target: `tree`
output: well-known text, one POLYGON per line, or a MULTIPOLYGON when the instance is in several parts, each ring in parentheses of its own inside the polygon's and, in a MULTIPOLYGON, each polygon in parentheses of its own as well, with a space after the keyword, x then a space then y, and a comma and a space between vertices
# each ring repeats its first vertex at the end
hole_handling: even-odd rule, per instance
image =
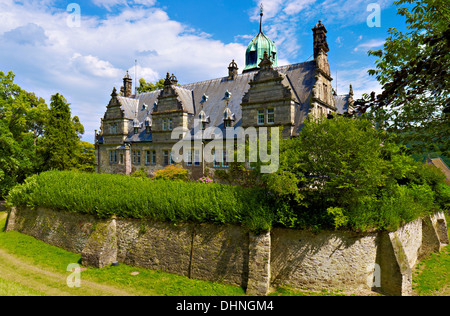
POLYGON ((79 142, 80 146, 80 152, 79 152, 77 161, 76 168, 77 169, 84 172, 95 172, 95 146, 92 144, 88 142, 82 141, 79 142))
POLYGON ((80 152, 79 134, 76 132, 80 132, 79 120, 74 118, 72 120, 69 104, 63 96, 58 93, 51 97, 51 102, 45 132, 45 138, 42 143, 42 154, 44 158, 44 170, 56 169, 59 170, 68 170, 77 167, 77 159, 80 152))
POLYGON ((28 176, 39 170, 40 166, 41 160, 37 152, 37 143, 40 137, 42 137, 47 112, 48 108, 44 100, 20 88, 14 81, 15 76, 11 71, 7 74, 0 71, 0 198, 6 196, 10 188, 24 180, 28 176))
POLYGON ((141 93, 149 92, 162 89, 164 88, 164 79, 160 79, 154 83, 144 81, 146 80, 142 78, 139 81, 140 85, 137 89, 138 92, 141 93))
POLYGON ((383 50, 369 51, 369 55, 378 57, 375 69, 370 70, 369 74, 374 75, 383 87, 382 93, 377 96, 373 93, 355 102, 359 113, 370 113, 380 128, 399 134, 398 140, 412 149, 413 153, 424 154, 437 151, 450 158, 450 146, 449 142, 450 126, 450 27, 450 7, 443 4, 441 0, 401 0, 393 2, 398 6, 398 14, 406 18, 407 30, 404 34, 395 28, 390 29, 383 50))
POLYGON ((382 130, 374 128, 371 121, 365 118, 356 119, 341 117, 331 119, 307 120, 299 136, 292 139, 283 139, 280 145, 280 167, 276 173, 262 176, 269 194, 274 197, 278 208, 276 221, 288 226, 314 227, 344 227, 356 230, 391 229, 425 214, 444 202, 445 197, 436 198, 449 193, 436 184, 444 178, 436 178, 424 169, 424 165, 415 161, 405 153, 405 149, 394 142, 395 136, 382 130))

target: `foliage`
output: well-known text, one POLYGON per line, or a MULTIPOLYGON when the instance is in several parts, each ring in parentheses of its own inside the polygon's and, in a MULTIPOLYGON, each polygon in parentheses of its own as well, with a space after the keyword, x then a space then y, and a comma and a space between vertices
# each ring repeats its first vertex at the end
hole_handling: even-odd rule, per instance
POLYGON ((25 91, 14 82, 15 76, 11 71, 7 74, 0 71, 0 141, 1 145, 0 152, 0 198, 5 197, 9 189, 16 184, 21 182, 28 176, 34 173, 54 168, 65 169, 75 168, 84 171, 93 172, 95 156, 93 145, 79 140, 85 129, 77 116, 70 118, 70 107, 61 95, 52 96, 52 108, 49 109, 44 99, 38 97, 33 93, 25 91))
POLYGON ((139 81, 140 86, 137 89, 138 93, 144 93, 153 91, 163 89, 164 85, 164 79, 160 79, 154 83, 150 82, 146 82, 145 79, 141 78, 139 81))
POLYGON ((267 188, 277 201, 276 223, 282 222, 286 225, 290 223, 292 227, 338 227, 360 231, 392 229, 443 206, 449 197, 441 174, 415 161, 404 153, 404 149, 394 143, 392 135, 374 128, 369 120, 337 117, 333 119, 325 119, 318 121, 307 121, 298 138, 283 140, 280 149, 280 168, 276 173, 263 176, 267 188))
POLYGON ((80 151, 79 146, 79 137, 77 133, 76 123, 78 119, 72 120, 70 108, 66 100, 62 95, 56 94, 51 97, 51 102, 48 115, 48 119, 45 130, 45 138, 42 142, 42 152, 44 159, 44 170, 56 169, 59 170, 67 170, 75 167, 77 163, 77 153, 80 151))
POLYGON ((145 172, 145 167, 144 169, 143 167, 138 170, 137 170, 130 175, 132 177, 141 178, 145 179, 148 178, 148 175, 146 171, 145 172))
POLYGON ((16 141, 3 120, 0 120, 0 198, 5 197, 10 189, 31 173, 32 166, 31 157, 27 155, 27 148, 31 144, 24 142, 22 145, 16 141))
POLYGON ((154 173, 153 179, 156 180, 179 180, 184 181, 188 180, 189 175, 188 171, 180 166, 176 165, 168 165, 163 169, 159 170, 154 173))
POLYGON ((77 161, 76 169, 80 171, 89 172, 95 172, 95 147, 93 144, 83 141, 80 140, 79 144, 80 146, 80 150, 78 154, 77 161))
POLYGON ((208 222, 221 224, 225 223, 243 225, 252 230, 267 230, 271 228, 272 222, 270 203, 263 191, 213 183, 206 185, 194 182, 170 181, 145 179, 109 174, 92 174, 70 171, 49 171, 28 178, 24 184, 18 186, 11 190, 7 199, 7 204, 35 207, 46 207, 66 211, 94 215, 101 218, 106 218, 114 215, 127 218, 145 218, 177 223, 187 221, 200 223, 208 222))
POLYGON ((355 102, 359 107, 359 111, 363 113, 368 111, 377 122, 379 127, 383 128, 400 136, 397 141, 408 146, 412 152, 420 157, 432 152, 437 152, 442 156, 450 157, 450 144, 448 135, 450 134, 450 27, 450 7, 442 4, 442 0, 402 0, 393 2, 398 6, 398 14, 406 18, 407 32, 402 32, 394 28, 389 29, 388 34, 383 50, 369 51, 369 55, 378 57, 375 69, 370 70, 369 74, 374 75, 383 87, 382 94, 365 98, 355 102))
POLYGON ((27 92, 21 89, 18 85, 14 83, 14 75, 11 71, 7 75, 0 71, 0 198, 5 197, 10 188, 30 175, 39 167, 41 160, 36 151, 36 147, 38 139, 43 133, 43 122, 46 116, 47 107, 43 99, 37 97, 32 93, 27 92))

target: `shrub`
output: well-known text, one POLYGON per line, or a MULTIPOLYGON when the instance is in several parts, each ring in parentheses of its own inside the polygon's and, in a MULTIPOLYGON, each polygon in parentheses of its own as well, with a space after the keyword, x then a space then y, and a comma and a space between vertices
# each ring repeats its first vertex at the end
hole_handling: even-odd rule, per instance
POLYGON ((197 182, 206 184, 213 183, 213 180, 211 178, 207 177, 203 177, 199 179, 198 180, 197 182))
POLYGON ((144 168, 139 168, 141 169, 137 170, 130 175, 132 177, 140 178, 144 178, 144 179, 148 178, 148 175, 144 168))
POLYGON ((374 128, 369 120, 363 118, 355 119, 338 117, 316 121, 307 120, 298 138, 282 140, 280 146, 280 169, 275 173, 262 176, 266 187, 277 201, 276 222, 281 222, 290 227, 342 228, 360 231, 394 229, 403 223, 408 222, 443 207, 447 207, 450 197, 448 188, 439 172, 415 161, 405 154, 405 150, 394 142, 393 136, 374 128))
POLYGON ((270 203, 263 191, 213 183, 206 185, 194 182, 170 181, 151 181, 146 179, 107 174, 93 174, 69 171, 50 171, 28 178, 23 185, 16 186, 10 193, 7 199, 8 204, 17 206, 44 207, 65 211, 93 215, 103 219, 115 215, 125 218, 150 219, 172 222, 185 222, 231 224, 242 225, 253 230, 265 230, 270 229, 272 222, 270 203))
POLYGON ((153 179, 158 180, 158 179, 169 180, 179 180, 184 181, 188 180, 189 175, 188 171, 180 166, 176 165, 168 165, 163 169, 156 171, 153 177, 153 179))

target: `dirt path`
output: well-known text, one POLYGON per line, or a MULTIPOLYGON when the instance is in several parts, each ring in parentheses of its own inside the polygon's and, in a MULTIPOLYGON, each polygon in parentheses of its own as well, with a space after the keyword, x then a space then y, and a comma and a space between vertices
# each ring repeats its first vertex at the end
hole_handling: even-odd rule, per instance
POLYGON ((26 263, 14 256, 0 249, 0 278, 8 281, 12 281, 20 284, 25 287, 49 296, 130 296, 132 294, 117 288, 88 281, 83 279, 81 271, 81 283, 79 288, 70 288, 67 284, 67 278, 71 275, 70 271, 65 274, 52 272, 26 263))

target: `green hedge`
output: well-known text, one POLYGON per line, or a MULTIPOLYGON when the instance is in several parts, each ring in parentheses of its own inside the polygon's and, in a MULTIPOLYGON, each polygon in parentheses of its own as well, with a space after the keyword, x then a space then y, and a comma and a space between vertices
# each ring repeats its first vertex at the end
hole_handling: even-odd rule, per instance
POLYGON ((202 223, 206 222, 222 224, 241 224, 254 231, 269 230, 272 225, 272 214, 266 194, 258 189, 245 189, 241 187, 217 184, 206 184, 190 182, 143 179, 120 175, 102 174, 92 174, 69 171, 49 171, 28 178, 25 183, 12 189, 7 199, 8 204, 18 206, 43 207, 84 214, 94 215, 100 218, 107 218, 113 215, 125 218, 150 219, 173 222, 193 222, 202 223))

